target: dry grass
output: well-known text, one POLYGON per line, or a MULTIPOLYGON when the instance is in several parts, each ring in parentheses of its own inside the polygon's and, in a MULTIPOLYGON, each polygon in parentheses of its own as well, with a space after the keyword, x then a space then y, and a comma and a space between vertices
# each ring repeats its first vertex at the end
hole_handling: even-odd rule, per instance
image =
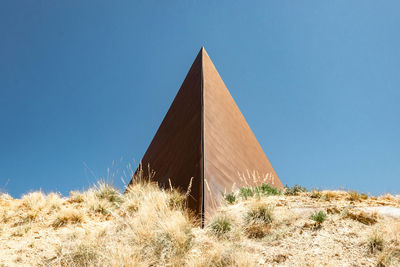
POLYGON ((344 217, 347 218, 360 222, 366 225, 372 225, 378 222, 378 217, 377 213, 371 213, 371 214, 361 211, 355 211, 348 210, 344 211, 344 217))
POLYGON ((400 207, 400 198, 389 195, 378 197, 365 197, 361 194, 342 191, 315 191, 293 190, 284 194, 270 194, 268 186, 261 194, 249 194, 238 191, 234 192, 235 200, 223 202, 213 217, 209 218, 204 229, 199 227, 199 223, 186 208, 187 193, 172 189, 162 190, 155 184, 141 177, 123 194, 111 185, 101 182, 84 192, 72 191, 67 199, 53 193, 32 192, 19 199, 14 199, 6 194, 0 194, 0 266, 215 266, 345 266, 358 265, 398 266, 400 261, 400 223, 398 219, 362 210, 363 208, 381 206, 400 207), (326 213, 322 227, 317 227, 309 215, 326 213))
POLYGON ((53 221, 52 226, 56 228, 63 226, 69 223, 72 224, 82 223, 84 218, 84 214, 79 210, 70 208, 64 208, 63 210, 59 211, 57 216, 55 220, 53 221))
POLYGON ((217 214, 211 219, 210 220, 208 226, 207 226, 212 234, 214 234, 219 237, 227 234, 232 231, 233 225, 233 220, 229 217, 224 214, 217 214))
POLYGON ((249 238, 262 238, 269 234, 271 229, 271 225, 273 221, 273 208, 271 205, 269 206, 265 203, 257 200, 252 203, 245 215, 244 222, 244 228, 245 232, 249 238))

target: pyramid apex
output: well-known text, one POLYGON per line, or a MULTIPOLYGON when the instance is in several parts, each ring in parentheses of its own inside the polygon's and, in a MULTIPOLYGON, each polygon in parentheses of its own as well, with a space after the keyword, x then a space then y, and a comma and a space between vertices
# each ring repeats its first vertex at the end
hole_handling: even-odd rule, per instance
POLYGON ((199 52, 199 55, 201 55, 201 61, 204 62, 204 60, 209 61, 211 61, 211 59, 210 59, 208 54, 204 46, 202 46, 199 52))
POLYGON ((200 52, 202 53, 206 53, 207 54, 206 50, 204 46, 201 46, 200 52))

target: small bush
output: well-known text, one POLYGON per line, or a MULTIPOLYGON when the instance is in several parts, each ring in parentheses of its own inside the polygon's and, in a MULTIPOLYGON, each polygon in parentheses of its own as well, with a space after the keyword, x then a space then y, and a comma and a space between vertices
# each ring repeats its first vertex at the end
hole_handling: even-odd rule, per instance
POLYGON ((371 253, 374 253, 376 251, 382 251, 384 247, 384 241, 382 237, 376 233, 375 233, 369 238, 368 243, 369 249, 371 253))
POLYGON ((350 201, 359 201, 361 198, 360 194, 356 191, 350 191, 352 192, 348 192, 348 197, 346 198, 350 201))
POLYGON ((298 194, 303 192, 307 192, 307 190, 306 188, 296 184, 297 185, 295 185, 291 187, 290 188, 287 184, 285 187, 284 195, 285 193, 285 195, 294 196, 298 195, 298 194))
POLYGON ((253 238, 263 238, 266 234, 270 232, 270 225, 273 220, 273 208, 267 206, 263 203, 258 203, 250 209, 247 213, 244 220, 245 224, 245 231, 248 237, 253 238))
POLYGON ((34 210, 30 210, 21 216, 21 220, 18 221, 14 223, 14 227, 15 226, 21 225, 34 222, 38 220, 41 216, 40 211, 34 210))
POLYGON ((310 218, 314 221, 319 224, 321 224, 326 220, 327 216, 323 211, 319 211, 317 214, 317 212, 311 215, 310 218))
POLYGON ((78 212, 78 211, 71 209, 65 209, 64 211, 63 209, 51 225, 55 228, 57 228, 63 226, 69 223, 73 224, 80 223, 83 221, 83 214, 78 212))
POLYGON ((45 195, 41 192, 40 191, 38 192, 32 192, 22 196, 22 199, 21 206, 26 208, 29 210, 43 210, 46 206, 46 199, 45 195))
POLYGON ((112 205, 109 203, 105 201, 100 201, 91 206, 91 210, 95 211, 96 212, 104 215, 108 215, 112 209, 112 205))
POLYGON ((231 219, 224 215, 216 215, 218 216, 214 217, 208 227, 214 233, 219 236, 231 231, 232 227, 232 223, 231 219))
POLYGON ((247 214, 246 219, 247 222, 255 222, 253 221, 265 223, 267 224, 272 223, 273 219, 272 213, 273 211, 272 207, 268 207, 264 204, 262 204, 252 208, 247 214))
POLYGON ((364 200, 368 199, 368 195, 364 193, 363 192, 360 196, 360 198, 364 200))
POLYGON ((262 185, 255 187, 255 192, 260 195, 266 196, 275 195, 280 195, 281 193, 281 191, 273 187, 268 184, 264 183, 262 183, 262 185))
POLYGON ((273 187, 268 184, 264 183, 261 184, 261 185, 254 187, 247 187, 240 188, 239 195, 240 196, 244 199, 246 200, 250 197, 257 196, 263 196, 280 195, 282 192, 279 190, 273 187))
POLYGON ((169 192, 169 204, 170 208, 178 209, 182 209, 185 207, 186 203, 186 196, 178 191, 177 190, 173 190, 169 192))
POLYGON ((230 204, 234 204, 236 201, 236 195, 233 193, 228 193, 230 194, 226 194, 224 197, 226 201, 230 204))
POLYGON ((254 196, 254 192, 252 188, 248 187, 250 188, 240 188, 239 194, 243 199, 247 200, 249 198, 247 197, 252 197, 254 196))
POLYGON ((321 198, 325 200, 326 201, 330 201, 334 199, 335 199, 336 195, 334 192, 327 191, 329 192, 325 192, 321 198))
POLYGON ((68 202, 73 203, 80 203, 84 202, 84 196, 81 192, 77 191, 71 191, 70 194, 70 198, 69 196, 68 202))
POLYGON ((96 195, 99 199, 104 199, 112 203, 117 204, 121 203, 123 202, 123 198, 119 190, 110 185, 106 184, 99 184, 98 189, 98 191, 96 195))
POLYGON ((317 190, 312 190, 309 196, 311 197, 309 198, 316 198, 318 199, 322 197, 322 195, 321 191, 317 190))

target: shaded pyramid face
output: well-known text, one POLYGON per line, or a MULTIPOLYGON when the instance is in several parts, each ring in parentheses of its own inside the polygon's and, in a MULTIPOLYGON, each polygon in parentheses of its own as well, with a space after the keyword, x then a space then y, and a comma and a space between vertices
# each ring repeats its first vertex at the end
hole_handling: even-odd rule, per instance
MULTIPOLYGON (((179 188, 186 191, 193 176, 190 195, 188 202, 189 208, 205 218, 209 217, 221 200, 222 194, 244 186, 253 186, 265 182, 279 189, 283 188, 282 184, 261 147, 222 80, 204 48, 202 48, 196 58, 173 102, 145 154, 142 160, 142 166, 149 166, 155 173, 153 179, 158 182, 161 187, 169 188, 169 179, 173 187, 179 188)), ((148 175, 147 168, 143 168, 144 175, 148 175)))

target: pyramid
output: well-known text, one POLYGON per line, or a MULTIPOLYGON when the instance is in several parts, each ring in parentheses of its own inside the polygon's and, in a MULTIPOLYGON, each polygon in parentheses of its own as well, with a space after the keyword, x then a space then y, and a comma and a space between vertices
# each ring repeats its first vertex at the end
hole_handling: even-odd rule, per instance
MULTIPOLYGON (((192 177, 192 183, 188 205, 190 209, 203 218, 209 217, 222 199, 222 194, 244 186, 252 186, 266 182, 278 189, 283 189, 282 184, 264 152, 229 92, 204 48, 202 47, 191 67, 186 77, 153 139, 142 159, 142 166, 148 166, 155 172, 153 179, 162 187, 169 188, 171 182, 173 187, 186 191, 192 177)), ((147 167, 143 168, 144 175, 149 175, 147 167)))

